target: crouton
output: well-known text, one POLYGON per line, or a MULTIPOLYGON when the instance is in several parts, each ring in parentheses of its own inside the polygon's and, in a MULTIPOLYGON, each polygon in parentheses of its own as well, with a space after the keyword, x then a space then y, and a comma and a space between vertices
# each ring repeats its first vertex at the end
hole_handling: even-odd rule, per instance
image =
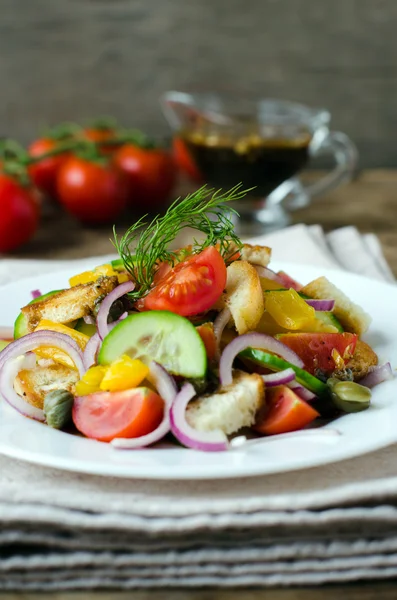
POLYGON ((118 284, 117 277, 113 276, 111 277, 101 277, 97 281, 85 284, 81 284, 53 295, 46 300, 25 306, 21 311, 27 319, 28 332, 33 332, 37 326, 40 320, 44 319, 58 323, 69 323, 92 313, 97 302, 111 292, 118 284))
POLYGON ((319 299, 334 299, 335 301, 333 312, 340 322, 346 331, 358 334, 360 336, 366 332, 372 320, 370 316, 358 305, 353 302, 338 288, 334 285, 325 277, 320 277, 302 288, 301 292, 312 298, 319 299))
MULTIPOLYGON (((245 243, 240 250, 241 259, 246 261, 254 265, 259 265, 265 267, 269 264, 271 257, 271 248, 265 246, 253 245, 245 243)), ((237 246, 231 247, 231 252, 237 252, 237 246)))
POLYGON ((208 431, 220 429, 227 435, 237 432, 242 428, 252 426, 255 422, 257 412, 264 405, 265 391, 263 379, 258 374, 249 374, 239 371, 234 371, 232 384, 219 389, 215 394, 202 396, 188 404, 186 415, 188 423, 194 428, 200 431, 208 431))
POLYGON ((48 366, 38 366, 30 370, 23 370, 19 372, 14 382, 14 388, 16 392, 32 405, 38 408, 43 409, 45 395, 49 392, 59 389, 64 389, 73 392, 74 386, 79 379, 79 373, 74 369, 60 365, 50 365, 48 366))
POLYGON ((237 330, 240 335, 254 329, 261 317, 264 311, 264 302, 263 293, 259 277, 254 267, 246 261, 241 260, 232 263, 227 269, 227 275, 226 292, 217 304, 216 308, 221 309, 227 306, 230 310, 235 325, 237 330))
POLYGON ((245 260, 254 265, 259 265, 265 267, 269 264, 271 257, 271 248, 264 246, 255 245, 255 246, 248 244, 244 244, 241 250, 241 256, 242 260, 245 260))
POLYGON ((357 382, 368 374, 370 367, 376 366, 378 363, 378 359, 377 355, 369 345, 361 340, 357 340, 355 351, 353 356, 347 364, 346 367, 352 370, 354 379, 357 382))

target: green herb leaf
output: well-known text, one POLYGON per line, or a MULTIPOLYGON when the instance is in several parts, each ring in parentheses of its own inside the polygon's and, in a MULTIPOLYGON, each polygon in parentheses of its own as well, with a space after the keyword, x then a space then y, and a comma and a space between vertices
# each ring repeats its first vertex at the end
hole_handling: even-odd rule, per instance
POLYGON ((133 277, 137 285, 135 290, 129 295, 132 300, 136 300, 148 293, 152 285, 154 276, 160 262, 166 262, 173 265, 176 260, 176 253, 169 250, 169 246, 183 228, 188 227, 206 234, 204 242, 193 240, 193 253, 198 253, 210 246, 219 244, 220 252, 227 263, 229 257, 242 247, 242 243, 234 231, 234 226, 228 215, 232 213, 238 215, 237 211, 224 204, 232 201, 241 199, 251 190, 243 190, 241 183, 226 192, 218 191, 204 186, 195 192, 188 195, 183 199, 177 198, 168 209, 164 216, 157 216, 151 222, 146 222, 147 214, 140 219, 119 239, 114 228, 114 244, 123 262, 126 269, 133 277))

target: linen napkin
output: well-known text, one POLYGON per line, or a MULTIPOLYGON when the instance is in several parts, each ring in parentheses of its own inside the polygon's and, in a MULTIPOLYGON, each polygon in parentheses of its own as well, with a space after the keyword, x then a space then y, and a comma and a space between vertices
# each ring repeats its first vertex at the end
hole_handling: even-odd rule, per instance
MULTIPOLYGON (((218 481, 165 482, 96 477, 41 467, 0 456, 0 590, 45 591, 66 589, 198 586, 299 585, 393 577, 397 576, 397 448, 393 446, 366 456, 322 467, 263 477, 218 481)), ((374 235, 361 236, 355 228, 345 228, 325 235, 320 226, 297 225, 255 240, 272 246, 274 259, 349 270, 381 280, 395 281, 374 235), (343 246, 350 249, 343 253, 338 250, 343 246)), ((67 265, 62 261, 26 261, 4 260, 0 263, 0 282, 4 283, 23 276, 58 270, 67 265)), ((89 264, 84 260, 73 261, 77 270, 89 264)), ((88 262, 105 262, 106 256, 88 262)))

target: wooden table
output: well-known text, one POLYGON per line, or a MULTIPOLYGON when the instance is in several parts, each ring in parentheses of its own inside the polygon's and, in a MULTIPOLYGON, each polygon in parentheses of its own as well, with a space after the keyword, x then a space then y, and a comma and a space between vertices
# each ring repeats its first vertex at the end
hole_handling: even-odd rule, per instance
MULTIPOLYGON (((378 235, 382 243, 385 255, 395 274, 397 275, 397 171, 374 170, 361 173, 355 181, 331 193, 311 206, 294 214, 294 222, 319 223, 327 230, 353 224, 362 232, 373 231, 378 235)), ((114 594, 104 593, 51 594, 45 597, 54 600, 126 600, 130 598, 138 600, 212 600, 332 600, 339 598, 346 600, 394 600, 397 596, 397 582, 364 583, 311 588, 264 590, 206 590, 146 591, 114 594)), ((51 212, 45 216, 42 228, 34 242, 28 247, 14 255, 15 257, 72 258, 105 254, 113 251, 109 240, 111 233, 110 228, 85 229, 63 214, 51 212)), ((4 594, 2 598, 9 600, 23 599, 30 600, 42 598, 41 594, 22 595, 14 594, 4 594)))

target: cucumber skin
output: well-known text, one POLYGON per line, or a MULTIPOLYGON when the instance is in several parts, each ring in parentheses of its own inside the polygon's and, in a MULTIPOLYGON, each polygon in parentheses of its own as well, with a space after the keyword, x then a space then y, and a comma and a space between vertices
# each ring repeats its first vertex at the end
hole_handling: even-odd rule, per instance
MULTIPOLYGON (((14 338, 15 340, 28 334, 29 333, 27 329, 26 318, 22 312, 21 312, 15 321, 14 326, 14 338)), ((27 304, 34 304, 41 301, 46 299, 64 290, 53 290, 35 299, 27 304)))
MULTIPOLYGON (((129 324, 137 331, 137 320, 141 321, 146 318, 149 322, 150 317, 155 317, 155 330, 158 331, 164 317, 167 321, 173 320, 175 324, 174 328, 169 328, 168 335, 171 331, 179 326, 185 330, 180 333, 189 332, 192 334, 192 340, 197 341, 197 349, 201 355, 196 357, 200 360, 195 361, 195 367, 200 361, 200 366, 194 371, 182 369, 178 372, 169 371, 175 375, 179 375, 188 378, 198 378, 205 377, 207 370, 207 357, 204 344, 194 325, 186 318, 168 311, 149 311, 131 315, 125 319, 110 331, 103 341, 97 360, 98 364, 107 365, 128 350, 123 349, 114 355, 110 350, 109 345, 113 342, 112 338, 116 338, 122 329, 126 329, 129 324)), ((156 355, 150 358, 162 364, 156 355)), ((148 331, 153 331, 153 325, 147 327, 148 331)), ((183 353, 183 345, 181 349, 183 353)), ((168 365, 164 365, 166 369, 168 365)))
POLYGON ((281 358, 261 350, 250 348, 248 348, 241 352, 240 356, 250 359, 261 365, 273 367, 280 371, 288 368, 292 368, 296 375, 297 381, 319 396, 329 395, 329 389, 327 385, 303 369, 295 366, 281 358))
POLYGON ((337 329, 339 333, 343 333, 345 331, 344 330, 341 324, 337 318, 332 312, 324 311, 316 311, 316 317, 324 322, 329 324, 333 326, 337 329), (321 315, 326 318, 323 318, 319 315, 321 315))

